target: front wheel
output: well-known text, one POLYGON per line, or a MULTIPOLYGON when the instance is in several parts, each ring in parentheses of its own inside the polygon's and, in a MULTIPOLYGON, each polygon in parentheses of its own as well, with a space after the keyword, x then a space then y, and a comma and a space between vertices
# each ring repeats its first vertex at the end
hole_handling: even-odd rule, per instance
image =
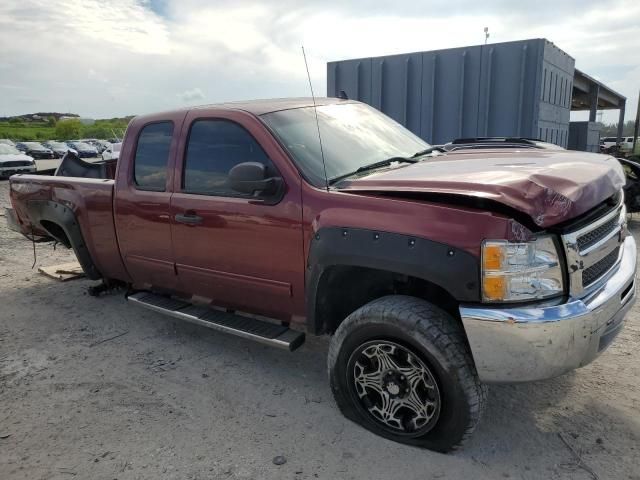
POLYGON ((486 387, 480 383, 461 328, 452 317, 438 307, 418 298, 395 295, 377 299, 354 312, 340 325, 331 341, 328 364, 331 387, 338 406, 345 416, 377 434, 396 441, 443 452, 453 449, 470 436, 480 418, 487 394, 486 387))

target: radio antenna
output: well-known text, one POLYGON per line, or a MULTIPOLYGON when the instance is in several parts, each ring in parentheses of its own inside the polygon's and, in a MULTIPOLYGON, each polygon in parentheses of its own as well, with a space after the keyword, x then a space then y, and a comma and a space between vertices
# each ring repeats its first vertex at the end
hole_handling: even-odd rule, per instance
POLYGON ((306 56, 304 46, 302 46, 302 51, 311 92, 317 129, 318 137, 323 168, 325 180, 325 186, 327 191, 329 191, 329 183, 327 175, 326 166, 324 155, 319 123, 316 102, 312 84, 310 75, 306 56))

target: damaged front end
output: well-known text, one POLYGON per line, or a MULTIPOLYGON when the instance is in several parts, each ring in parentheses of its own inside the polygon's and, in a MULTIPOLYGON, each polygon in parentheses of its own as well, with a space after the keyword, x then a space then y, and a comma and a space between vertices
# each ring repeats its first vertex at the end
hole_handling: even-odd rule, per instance
POLYGON ((625 185, 625 175, 619 162, 612 157, 584 152, 540 150, 523 152, 487 151, 460 151, 428 159, 406 167, 377 171, 364 177, 347 179, 339 184, 339 191, 401 196, 405 195, 444 196, 477 208, 485 208, 485 203, 498 204, 528 217, 533 225, 542 229, 548 228, 577 218, 618 193, 625 185))
POLYGON ((460 314, 480 378, 486 382, 515 382, 545 379, 588 364, 607 348, 622 328, 625 315, 635 302, 636 244, 627 231, 625 206, 622 195, 617 195, 617 202, 613 206, 606 203, 574 221, 555 230, 561 243, 562 252, 566 258, 567 280, 566 295, 550 300, 521 305, 460 305, 460 314))

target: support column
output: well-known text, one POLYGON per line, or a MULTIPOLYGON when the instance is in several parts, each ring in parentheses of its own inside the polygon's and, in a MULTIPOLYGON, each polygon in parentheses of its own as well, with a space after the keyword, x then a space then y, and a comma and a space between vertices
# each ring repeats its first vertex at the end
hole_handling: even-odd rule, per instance
POLYGON ((619 119, 617 131, 617 137, 616 144, 618 145, 620 144, 623 130, 624 123, 625 111, 626 102, 627 101, 623 100, 620 105, 619 115, 619 119))
POLYGON ((598 103, 599 90, 599 86, 600 85, 596 84, 591 86, 590 91, 590 101, 589 99, 590 107, 589 122, 595 122, 596 118, 598 103))
POLYGON ((639 93, 637 111, 636 115, 634 128, 633 145, 632 153, 633 155, 636 151, 636 147, 637 145, 640 126, 640 91, 639 93))

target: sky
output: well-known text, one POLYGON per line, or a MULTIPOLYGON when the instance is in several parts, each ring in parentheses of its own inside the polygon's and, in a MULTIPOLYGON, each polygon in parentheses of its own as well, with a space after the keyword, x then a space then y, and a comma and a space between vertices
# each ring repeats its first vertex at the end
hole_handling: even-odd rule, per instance
MULTIPOLYGON (((538 0, 534 1, 498 0, 421 1, 417 0, 321 0, 232 0, 2 0, 0 7, 0 116, 46 111, 71 112, 92 118, 110 118, 222 101, 310 95, 300 46, 304 44, 316 95, 326 95, 326 61, 474 45, 484 42, 484 26, 490 29, 489 43, 545 37, 575 58, 576 66, 627 97, 627 120, 635 117, 640 77, 640 0, 538 0)), ((604 113, 604 122, 617 122, 617 111, 604 113)))

